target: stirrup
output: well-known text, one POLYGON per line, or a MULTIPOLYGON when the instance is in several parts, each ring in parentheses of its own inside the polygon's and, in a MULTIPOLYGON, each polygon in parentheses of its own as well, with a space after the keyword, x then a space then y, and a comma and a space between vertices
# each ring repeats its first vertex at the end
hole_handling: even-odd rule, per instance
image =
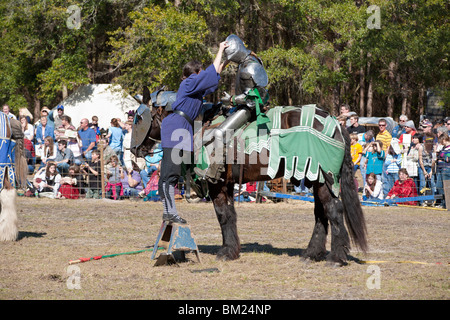
POLYGON ((199 167, 195 167, 194 170, 195 173, 200 179, 205 180, 206 180, 206 175, 208 168, 204 169, 200 169, 199 167))

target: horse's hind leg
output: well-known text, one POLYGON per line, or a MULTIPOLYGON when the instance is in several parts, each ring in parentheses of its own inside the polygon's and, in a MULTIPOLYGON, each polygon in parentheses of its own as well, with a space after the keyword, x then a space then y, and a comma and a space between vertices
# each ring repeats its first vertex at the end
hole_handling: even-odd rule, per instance
POLYGON ((304 254, 303 253, 303 258, 308 259, 315 261, 320 261, 325 259, 326 253, 326 241, 328 229, 328 220, 326 215, 324 206, 319 196, 320 188, 318 182, 314 187, 315 208, 314 209, 315 220, 315 224, 312 236, 308 246, 304 254))
POLYGON ((225 185, 215 185, 209 184, 209 194, 214 204, 215 211, 221 228, 223 244, 217 255, 217 259, 232 260, 239 258, 241 248, 237 230, 237 215, 234 207, 233 190, 233 184, 225 185))

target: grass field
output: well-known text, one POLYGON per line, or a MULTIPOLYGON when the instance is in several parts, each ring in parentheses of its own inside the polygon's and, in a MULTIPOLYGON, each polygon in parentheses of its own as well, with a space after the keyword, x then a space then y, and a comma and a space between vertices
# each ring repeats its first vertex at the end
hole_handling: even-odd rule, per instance
POLYGON ((366 255, 352 249, 348 266, 333 269, 324 262, 306 264, 299 258, 309 241, 313 227, 313 204, 292 200, 287 203, 242 203, 237 205, 239 234, 242 246, 241 258, 235 261, 217 261, 215 255, 222 241, 212 204, 208 203, 189 204, 182 201, 176 204, 182 216, 187 219, 199 248, 202 264, 198 263, 193 254, 187 254, 188 261, 176 265, 155 267, 149 252, 91 261, 69 266, 69 260, 147 249, 154 245, 161 223, 162 207, 160 203, 102 200, 57 200, 30 198, 17 198, 20 236, 18 241, 0 243, 0 300, 83 300, 112 299, 129 300, 133 299, 194 300, 276 299, 291 300, 341 299, 446 300, 450 299, 449 272, 449 212, 418 208, 396 207, 384 208, 364 207, 369 235, 369 251, 366 255), (369 261, 365 265, 357 260, 369 261))

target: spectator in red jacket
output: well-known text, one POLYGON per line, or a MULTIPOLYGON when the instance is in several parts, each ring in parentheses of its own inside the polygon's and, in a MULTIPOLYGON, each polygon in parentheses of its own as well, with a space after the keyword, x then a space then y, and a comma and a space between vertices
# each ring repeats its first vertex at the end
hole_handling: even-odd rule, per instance
MULTIPOLYGON (((403 198, 412 197, 417 197, 417 189, 413 179, 409 177, 407 170, 404 168, 399 169, 399 178, 394 184, 393 188, 389 192, 385 199, 403 198)), ((405 202, 399 202, 399 204, 412 205, 418 205, 417 201, 409 201, 405 202)))

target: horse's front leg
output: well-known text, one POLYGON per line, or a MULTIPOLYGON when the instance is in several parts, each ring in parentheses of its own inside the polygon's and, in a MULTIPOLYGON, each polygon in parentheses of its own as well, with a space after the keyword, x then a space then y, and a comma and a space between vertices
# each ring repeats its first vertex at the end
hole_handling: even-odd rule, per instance
POLYGON ((234 207, 233 190, 233 184, 224 185, 220 183, 215 185, 209 183, 209 194, 213 202, 217 218, 221 228, 223 244, 217 255, 217 259, 232 260, 239 258, 241 248, 237 230, 237 215, 234 207))
POLYGON ((314 186, 314 193, 315 205, 314 209, 315 223, 313 233, 307 248, 303 255, 304 260, 320 261, 325 259, 327 251, 326 250, 326 242, 328 231, 328 220, 326 216, 325 211, 322 193, 327 190, 323 190, 327 186, 320 186, 318 182, 314 186))

